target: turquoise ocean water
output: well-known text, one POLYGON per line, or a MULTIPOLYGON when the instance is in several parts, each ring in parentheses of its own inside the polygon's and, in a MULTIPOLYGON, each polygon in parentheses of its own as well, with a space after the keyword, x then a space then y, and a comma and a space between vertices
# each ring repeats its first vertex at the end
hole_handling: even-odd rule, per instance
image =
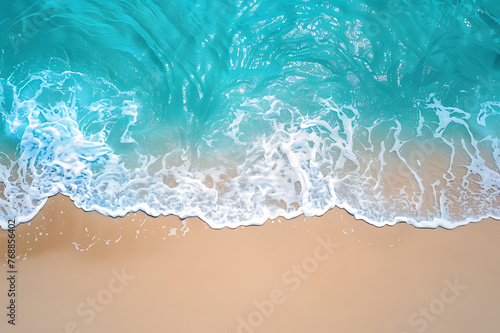
POLYGON ((264 223, 269 218, 320 215, 337 206, 377 226, 403 221, 419 227, 454 227, 487 217, 500 218, 500 4, 495 0, 375 0, 367 1, 271 0, 18 0, 0 2, 0 226, 5 229, 10 218, 18 223, 32 220, 50 196, 60 193, 71 198, 77 207, 111 216, 121 216, 140 209, 153 216, 173 214, 181 217, 198 216, 214 228, 264 223))

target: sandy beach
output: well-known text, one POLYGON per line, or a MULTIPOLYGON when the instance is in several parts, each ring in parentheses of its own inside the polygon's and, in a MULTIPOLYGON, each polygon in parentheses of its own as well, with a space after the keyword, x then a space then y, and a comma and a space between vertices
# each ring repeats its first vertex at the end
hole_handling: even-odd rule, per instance
MULTIPOLYGON (((259 227, 212 230, 204 222, 194 218, 182 221, 173 216, 154 218, 138 213, 115 219, 77 209, 68 198, 58 196, 51 199, 37 217, 28 224, 19 225, 15 230, 17 243, 16 308, 15 326, 8 324, 8 280, 2 277, 0 285, 3 314, 0 326, 2 332, 85 332, 100 333, 129 332, 200 332, 210 333, 291 332, 381 332, 394 333, 427 332, 497 332, 500 322, 497 314, 500 309, 500 262, 493 257, 500 251, 500 223, 491 219, 450 230, 440 229, 420 229, 401 223, 391 227, 378 228, 356 219, 338 208, 316 218, 277 219, 259 227)), ((0 247, 7 254, 7 232, 1 232, 0 247)), ((5 257, 2 268, 4 277, 7 270, 5 257)))

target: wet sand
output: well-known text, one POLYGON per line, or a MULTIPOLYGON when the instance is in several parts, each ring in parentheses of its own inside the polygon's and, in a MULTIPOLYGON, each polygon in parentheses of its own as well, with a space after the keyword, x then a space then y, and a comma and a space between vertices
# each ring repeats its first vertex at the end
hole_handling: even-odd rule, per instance
MULTIPOLYGON (((455 229, 420 229, 400 223, 392 227, 378 228, 358 220, 340 209, 335 209, 318 218, 277 219, 259 227, 213 230, 196 218, 180 221, 176 216, 153 218, 142 213, 130 214, 124 218, 113 219, 75 208, 69 199, 57 195, 30 224, 22 224, 16 228, 17 244, 16 327, 7 324, 7 268, 3 265, 0 286, 1 317, 0 332, 86 332, 99 333, 130 332, 277 333, 281 332, 348 333, 370 332, 403 333, 419 332, 496 333, 500 324, 500 261, 496 259, 500 251, 500 222, 490 219, 455 229)), ((0 232, 0 250, 7 252, 6 233, 0 232)))

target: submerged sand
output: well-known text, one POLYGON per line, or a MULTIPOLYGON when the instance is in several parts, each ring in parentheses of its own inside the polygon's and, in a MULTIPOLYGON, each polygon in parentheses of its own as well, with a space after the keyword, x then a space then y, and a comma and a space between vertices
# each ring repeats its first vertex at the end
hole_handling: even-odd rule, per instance
MULTIPOLYGON (((182 221, 173 216, 154 218, 138 213, 115 219, 77 209, 68 198, 57 196, 51 199, 35 219, 16 228, 18 258, 16 327, 7 324, 7 279, 0 279, 0 299, 2 306, 0 332, 90 332, 94 333, 135 332, 271 333, 286 332, 342 333, 377 332, 396 333, 413 332, 496 333, 500 324, 500 287, 500 261, 495 258, 500 251, 500 222, 490 219, 451 230, 439 229, 420 229, 401 223, 391 227, 378 228, 356 219, 343 210, 335 209, 318 218, 276 219, 258 227, 213 230, 196 217, 182 221)), ((7 252, 6 233, 0 232, 0 250, 7 252)), ((5 265, 1 275, 7 275, 5 265)))

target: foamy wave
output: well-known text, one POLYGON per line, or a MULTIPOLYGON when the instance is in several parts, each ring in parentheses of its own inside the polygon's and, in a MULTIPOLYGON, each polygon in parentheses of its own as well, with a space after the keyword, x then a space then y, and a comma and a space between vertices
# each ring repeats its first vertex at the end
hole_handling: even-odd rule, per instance
POLYGON ((303 113, 298 106, 272 95, 245 97, 227 94, 228 118, 214 123, 194 152, 190 145, 174 147, 162 155, 143 154, 131 130, 141 109, 132 92, 122 92, 104 79, 91 80, 83 74, 71 72, 41 72, 16 85, 2 81, 2 97, 5 105, 10 97, 12 105, 1 110, 13 138, 19 140, 18 154, 4 154, 0 167, 0 181, 3 185, 0 197, 0 208, 4 214, 0 221, 0 226, 6 230, 9 218, 23 223, 33 218, 49 197, 59 193, 70 197, 77 207, 115 217, 141 210, 153 216, 174 214, 182 218, 198 216, 214 228, 261 224, 276 217, 317 216, 336 206, 344 208, 356 217, 378 226, 404 221, 419 227, 439 227, 451 228, 487 217, 500 218, 500 150, 497 138, 487 124, 498 115, 499 103, 483 103, 476 117, 457 108, 444 106, 435 95, 415 107, 421 115, 416 131, 404 126, 398 119, 380 120, 371 126, 362 126, 357 105, 337 105, 333 98, 316 97, 308 103, 317 107, 315 112, 303 113), (137 148, 132 152, 119 153, 116 144, 128 144, 137 148), (115 130, 108 124, 119 124, 115 130))

